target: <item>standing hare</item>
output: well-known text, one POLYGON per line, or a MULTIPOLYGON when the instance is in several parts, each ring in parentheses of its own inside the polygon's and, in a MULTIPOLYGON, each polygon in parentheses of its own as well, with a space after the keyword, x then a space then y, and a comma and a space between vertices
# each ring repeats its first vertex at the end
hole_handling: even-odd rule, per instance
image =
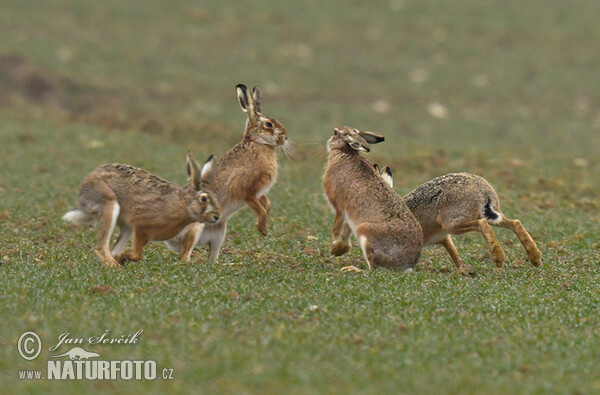
POLYGON ((349 239, 352 232, 357 238, 370 269, 380 266, 385 268, 407 270, 415 266, 419 258, 422 245, 422 232, 421 227, 404 202, 385 181, 380 178, 369 161, 360 155, 360 151, 370 152, 369 145, 383 141, 384 137, 376 133, 360 131, 350 127, 334 128, 334 133, 327 143, 327 149, 329 153, 328 162, 324 177, 324 187, 327 199, 335 213, 331 239, 331 255, 339 256, 349 251, 351 247, 349 239))
MULTIPOLYGON (((482 177, 467 173, 452 173, 435 178, 421 185, 404 197, 405 202, 422 226, 425 245, 440 244, 446 248, 458 270, 462 269, 462 261, 451 237, 452 234, 460 234, 471 231, 479 231, 484 237, 496 266, 502 267, 504 259, 504 254, 490 226, 491 225, 507 228, 511 230, 516 234, 523 246, 532 265, 541 266, 541 254, 534 241, 519 220, 514 220, 506 218, 499 208, 499 200, 493 187, 482 177)), ((393 184, 391 169, 386 166, 381 172, 382 177, 391 187, 393 184)))
MULTIPOLYGON (((195 245, 209 247, 209 262, 216 262, 226 234, 227 222, 230 216, 247 205, 257 214, 257 230, 263 235, 267 235, 267 217, 271 207, 270 201, 266 195, 276 180, 278 167, 276 153, 276 147, 290 148, 285 128, 280 122, 261 113, 261 90, 255 86, 250 96, 245 85, 239 84, 236 88, 238 99, 243 111, 248 114, 243 139, 216 161, 208 185, 217 198, 221 206, 221 218, 216 223, 204 225, 195 245)), ((194 229, 202 228, 202 224, 191 224, 173 239, 166 241, 169 248, 178 251, 182 243, 194 229)))
MULTIPOLYGON (((88 175, 83 182, 78 195, 78 209, 67 212, 62 219, 73 223, 81 224, 95 219, 99 220, 100 236, 95 252, 101 261, 110 267, 117 267, 126 260, 137 261, 141 259, 143 246, 150 241, 171 239, 188 225, 196 222, 213 223, 219 220, 220 210, 218 202, 208 188, 206 182, 210 175, 213 160, 211 156, 202 169, 192 155, 188 152, 187 165, 189 181, 183 188, 138 168, 124 164, 110 164, 99 166, 88 175), (109 250, 110 238, 117 223, 121 227, 120 235, 111 253, 109 250), (134 236, 132 249, 122 253, 132 232, 134 236)), ((191 232, 182 242, 181 261, 188 261, 197 235, 191 232)))

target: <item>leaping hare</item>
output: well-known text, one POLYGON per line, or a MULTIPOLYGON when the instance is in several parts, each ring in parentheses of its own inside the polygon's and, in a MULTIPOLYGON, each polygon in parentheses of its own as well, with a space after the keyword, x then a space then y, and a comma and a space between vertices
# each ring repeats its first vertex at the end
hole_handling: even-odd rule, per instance
MULTIPOLYGON (((418 187, 403 198, 410 209, 422 226, 425 245, 440 244, 446 248, 458 270, 462 269, 462 261, 451 237, 452 234, 460 234, 471 231, 479 231, 484 237, 496 266, 502 267, 504 259, 504 254, 490 226, 491 225, 510 229, 516 234, 524 248, 532 265, 541 266, 541 254, 534 241, 519 220, 507 219, 499 208, 499 200, 493 187, 482 177, 467 173, 452 173, 435 178, 418 187)), ((393 183, 391 170, 386 166, 381 172, 381 176, 391 187, 393 183)))
MULTIPOLYGON (((124 164, 110 164, 99 166, 88 175, 83 182, 78 195, 78 209, 67 212, 62 219, 73 223, 80 224, 96 219, 99 221, 100 235, 95 251, 100 260, 110 267, 117 267, 125 260, 137 261, 141 259, 143 246, 150 241, 171 239, 185 227, 194 222, 215 223, 220 217, 220 208, 217 200, 207 187, 206 182, 210 175, 213 162, 212 155, 202 169, 192 155, 188 152, 187 165, 189 181, 183 188, 138 168, 124 164), (121 227, 120 235, 111 253, 109 249, 110 238, 117 223, 121 227), (134 236, 132 249, 122 253, 132 232, 134 236)), ((182 242, 181 260, 188 261, 198 235, 191 232, 182 242)))
POLYGON ((370 162, 359 154, 360 151, 370 152, 369 145, 383 141, 384 137, 376 133, 360 131, 350 127, 334 128, 334 133, 327 143, 327 149, 329 153, 328 162, 324 177, 324 187, 327 199, 335 213, 331 239, 331 254, 337 256, 342 255, 350 250, 349 236, 352 232, 357 238, 370 269, 380 266, 388 268, 405 270, 414 267, 419 258, 422 245, 422 228, 402 199, 394 191, 374 170, 370 162))
MULTIPOLYGON (((267 235, 267 218, 271 204, 266 194, 276 181, 278 167, 276 153, 276 147, 289 148, 286 130, 280 122, 261 113, 261 89, 254 86, 251 96, 246 86, 239 83, 236 87, 237 96, 242 110, 248 114, 243 139, 216 161, 208 184, 221 205, 222 213, 218 222, 205 225, 196 244, 200 246, 205 245, 209 250, 209 262, 216 262, 226 233, 227 222, 230 216, 247 205, 257 214, 257 230, 263 235, 267 235)), ((200 224, 191 224, 178 235, 166 243, 170 249, 178 250, 182 242, 194 228, 198 228, 200 224)))

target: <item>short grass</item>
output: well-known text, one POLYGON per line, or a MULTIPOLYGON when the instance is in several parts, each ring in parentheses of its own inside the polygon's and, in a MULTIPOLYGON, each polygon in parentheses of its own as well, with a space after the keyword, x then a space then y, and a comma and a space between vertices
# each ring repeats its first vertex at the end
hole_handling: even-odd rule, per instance
POLYGON ((241 2, 147 1, 143 2, 58 0, 50 2, 13 2, 2 6, 0 48, 0 348, 0 385, 6 392, 95 392, 336 393, 599 393, 600 307, 600 215, 600 125, 597 41, 599 4, 595 2, 527 2, 427 1, 241 2), (273 205, 267 238, 258 235, 250 209, 233 216, 219 264, 207 264, 205 251, 195 252, 192 265, 179 265, 176 256, 159 243, 147 246, 145 258, 118 271, 102 267, 93 253, 95 228, 68 226, 59 217, 73 206, 79 183, 98 163, 128 162, 179 183, 185 182, 184 152, 191 148, 199 158, 222 153, 240 138, 244 118, 233 95, 236 82, 264 87, 264 112, 282 120, 297 148, 296 160, 280 159, 280 178, 270 194, 273 205), (327 255, 332 216, 322 195, 321 176, 325 162, 324 143, 333 126, 344 124, 382 132, 388 139, 369 154, 371 161, 392 166, 399 194, 433 177, 451 171, 468 171, 483 175, 498 189, 504 213, 521 220, 538 243, 545 259, 541 268, 531 268, 516 237, 503 229, 495 231, 508 257, 504 269, 494 268, 480 235, 471 234, 456 238, 459 251, 475 273, 467 277, 456 274, 446 253, 439 248, 427 248, 415 272, 409 275, 381 270, 356 274, 339 272, 343 265, 365 266, 358 247, 341 259, 327 255), (62 332, 85 338, 108 331, 116 336, 144 330, 139 345, 84 346, 108 359, 152 359, 175 372, 173 382, 77 382, 19 381, 18 370, 45 369, 50 347, 62 332), (20 358, 15 343, 25 330, 37 331, 45 345, 40 357, 31 363, 20 358))

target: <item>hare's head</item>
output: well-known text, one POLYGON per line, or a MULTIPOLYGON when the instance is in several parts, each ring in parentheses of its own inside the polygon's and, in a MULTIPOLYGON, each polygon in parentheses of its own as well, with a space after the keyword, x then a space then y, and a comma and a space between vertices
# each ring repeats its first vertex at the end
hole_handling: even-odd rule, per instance
POLYGON ((360 131, 357 129, 346 126, 334 128, 334 132, 331 138, 327 142, 327 148, 328 152, 335 150, 345 150, 350 149, 354 151, 362 151, 369 152, 370 150, 369 144, 375 144, 384 141, 384 137, 377 133, 365 131, 360 131))
POLYGON ((274 147, 288 145, 288 140, 286 130, 282 124, 274 118, 261 114, 261 91, 259 87, 254 87, 250 96, 246 86, 242 84, 237 84, 236 89, 238 99, 243 111, 247 113, 247 119, 245 131, 245 137, 258 143, 274 147))
POLYGON ((186 203, 187 209, 191 217, 198 222, 209 223, 214 223, 218 221, 220 217, 220 206, 214 194, 209 190, 208 185, 211 175, 214 159, 212 154, 208 159, 202 168, 188 151, 187 166, 188 178, 190 182, 186 194, 186 203))

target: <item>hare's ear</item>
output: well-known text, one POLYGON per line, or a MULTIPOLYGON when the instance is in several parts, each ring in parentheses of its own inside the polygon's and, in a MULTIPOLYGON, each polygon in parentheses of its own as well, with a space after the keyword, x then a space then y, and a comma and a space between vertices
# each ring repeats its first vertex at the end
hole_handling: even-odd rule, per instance
POLYGON ((198 163, 193 157, 190 151, 188 151, 187 164, 188 180, 192 182, 194 189, 199 190, 201 182, 201 172, 202 172, 198 163))
POLYGON ((214 161, 214 155, 210 155, 209 157, 202 168, 200 175, 200 181, 203 183, 207 183, 210 179, 212 173, 214 161))
POLYGON ((244 112, 248 112, 248 110, 250 106, 249 100, 247 92, 247 88, 246 86, 242 84, 238 84, 236 87, 237 96, 241 107, 244 112))
POLYGON ((359 151, 370 152, 370 148, 366 145, 361 144, 355 141, 349 143, 350 147, 357 151, 359 151))
POLYGON ((376 144, 384 141, 385 139, 383 135, 377 133, 366 131, 359 131, 359 135, 365 139, 369 144, 376 144))
POLYGON ((392 172, 389 166, 386 166, 382 171, 381 175, 385 182, 391 187, 393 187, 393 183, 392 172))
POLYGON ((366 140, 357 134, 344 134, 341 139, 348 144, 353 150, 359 151, 370 152, 369 146, 366 140))
POLYGON ((256 86, 253 89, 252 96, 254 103, 254 104, 256 111, 260 113, 262 110, 262 93, 260 88, 256 86))
POLYGON ((373 166, 374 169, 377 174, 380 174, 381 172, 378 164, 374 163, 373 166))

